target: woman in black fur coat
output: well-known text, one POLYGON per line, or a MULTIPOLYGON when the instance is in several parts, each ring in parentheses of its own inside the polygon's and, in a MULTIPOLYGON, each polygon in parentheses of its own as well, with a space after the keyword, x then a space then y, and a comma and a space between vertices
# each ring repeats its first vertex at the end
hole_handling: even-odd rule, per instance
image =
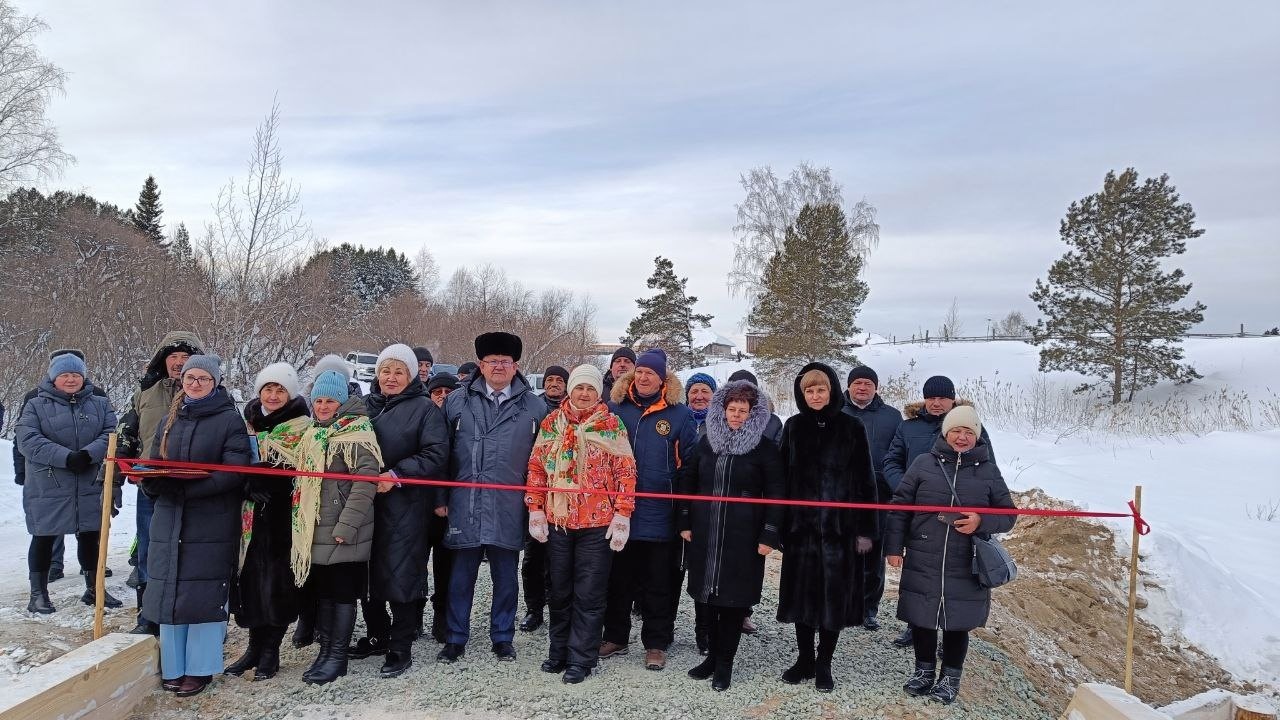
MULTIPOLYGON (((793 685, 812 678, 818 691, 829 692, 835 687, 830 664, 842 628, 863 624, 863 581, 856 555, 868 552, 879 532, 875 511, 789 506, 783 529, 783 554, 778 616, 779 622, 794 623, 799 653, 796 663, 782 674, 782 680, 793 685), (815 659, 815 633, 819 640, 815 659)), ((867 436, 862 421, 841 412, 843 397, 835 371, 822 363, 809 363, 797 375, 793 388, 799 413, 786 420, 781 450, 786 469, 787 497, 794 500, 874 503, 878 498, 867 436)))

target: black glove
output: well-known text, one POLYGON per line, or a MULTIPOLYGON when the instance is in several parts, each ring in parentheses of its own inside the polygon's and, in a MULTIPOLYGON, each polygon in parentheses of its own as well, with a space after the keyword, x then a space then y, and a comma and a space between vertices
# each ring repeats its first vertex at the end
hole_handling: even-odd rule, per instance
POLYGON ((83 449, 70 454, 67 459, 67 468, 72 471, 78 473, 88 470, 92 464, 92 460, 89 453, 83 449))
POLYGON ((272 481, 277 479, 269 476, 251 476, 247 483, 247 493, 250 499, 254 501, 258 506, 265 506, 272 497, 272 481))
POLYGON ((160 476, 143 478, 140 484, 144 492, 149 496, 153 498, 157 498, 161 496, 175 494, 182 491, 182 482, 169 477, 160 476))

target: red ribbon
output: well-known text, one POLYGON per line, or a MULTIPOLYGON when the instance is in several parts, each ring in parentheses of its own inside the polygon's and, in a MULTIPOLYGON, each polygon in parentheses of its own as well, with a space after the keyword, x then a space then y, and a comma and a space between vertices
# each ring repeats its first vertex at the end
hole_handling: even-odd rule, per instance
MULTIPOLYGON (((916 505, 739 497, 735 496, 713 496, 635 491, 591 490, 592 494, 666 500, 723 502, 855 510, 930 512, 972 512, 981 514, 1097 518, 1132 518, 1140 535, 1150 533, 1150 525, 1137 511, 1134 501, 1128 501, 1130 513, 1046 509, 916 505)), ((116 462, 121 472, 127 476, 136 464, 156 468, 170 468, 229 472, 245 474, 291 477, 302 476, 344 481, 375 482, 387 480, 383 477, 340 473, 305 471, 271 467, 230 465, 167 460, 108 457, 107 461, 116 462)), ((558 488, 473 482, 395 477, 397 484, 512 491, 565 492, 584 492, 578 488, 558 488)))

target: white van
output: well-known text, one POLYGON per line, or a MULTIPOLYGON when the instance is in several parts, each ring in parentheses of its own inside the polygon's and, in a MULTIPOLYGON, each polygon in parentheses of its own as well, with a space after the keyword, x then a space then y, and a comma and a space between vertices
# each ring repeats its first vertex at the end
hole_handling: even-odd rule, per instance
POLYGON ((377 360, 377 354, 355 351, 346 354, 344 359, 354 367, 354 377, 359 380, 370 381, 374 380, 377 360))

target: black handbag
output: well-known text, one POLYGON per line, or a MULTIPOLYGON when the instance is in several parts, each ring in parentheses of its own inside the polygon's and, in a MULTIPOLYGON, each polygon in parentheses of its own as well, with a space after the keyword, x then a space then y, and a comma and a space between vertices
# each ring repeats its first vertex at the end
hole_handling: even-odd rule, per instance
POLYGON ((973 552, 972 570, 981 586, 987 588, 999 587, 1016 579, 1018 572, 1016 564, 1006 549, 994 537, 975 535, 972 538, 973 552))

